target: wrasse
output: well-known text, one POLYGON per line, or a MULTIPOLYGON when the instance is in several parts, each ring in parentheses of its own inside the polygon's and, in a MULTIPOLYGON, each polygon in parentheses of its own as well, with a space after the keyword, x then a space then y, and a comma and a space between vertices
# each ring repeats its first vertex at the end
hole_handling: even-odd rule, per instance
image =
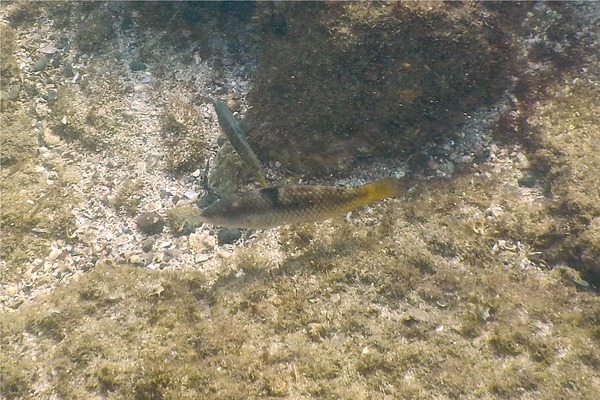
POLYGON ((403 185, 397 178, 387 177, 356 188, 345 188, 325 186, 286 186, 257 189, 237 194, 220 200, 202 210, 201 215, 203 222, 221 226, 257 229, 264 229, 282 225, 304 222, 315 222, 344 214, 357 207, 386 198, 397 196, 403 185))
POLYGON ((260 162, 248 143, 246 136, 240 123, 233 115, 227 106, 223 101, 216 100, 214 104, 220 126, 233 147, 240 157, 251 169, 258 182, 264 187, 268 187, 265 177, 265 171, 260 162))

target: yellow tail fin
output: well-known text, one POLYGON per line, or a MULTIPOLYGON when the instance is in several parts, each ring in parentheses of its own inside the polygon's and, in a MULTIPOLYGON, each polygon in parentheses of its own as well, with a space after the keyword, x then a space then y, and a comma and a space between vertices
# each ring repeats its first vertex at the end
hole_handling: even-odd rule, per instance
POLYGON ((360 189, 364 190, 364 193, 367 198, 366 202, 371 202, 399 195, 403 185, 399 179, 391 177, 386 177, 365 185, 360 189))

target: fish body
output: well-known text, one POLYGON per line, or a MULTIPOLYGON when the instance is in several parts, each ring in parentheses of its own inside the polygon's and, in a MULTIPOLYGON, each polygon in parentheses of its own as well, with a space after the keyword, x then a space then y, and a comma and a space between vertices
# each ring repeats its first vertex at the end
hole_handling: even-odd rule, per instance
POLYGON ((253 174, 259 183, 264 187, 269 186, 265 179, 266 173, 260 162, 248 143, 246 136, 240 123, 233 115, 224 101, 216 100, 214 104, 215 108, 221 128, 240 157, 251 169, 253 174))
POLYGON ((345 188, 325 186, 286 186, 257 189, 237 194, 220 200, 201 211, 201 218, 204 222, 220 226, 257 229, 265 229, 283 225, 304 222, 315 222, 344 214, 357 207, 386 198, 398 195, 402 185, 398 179, 388 177, 359 187, 351 188, 345 188))

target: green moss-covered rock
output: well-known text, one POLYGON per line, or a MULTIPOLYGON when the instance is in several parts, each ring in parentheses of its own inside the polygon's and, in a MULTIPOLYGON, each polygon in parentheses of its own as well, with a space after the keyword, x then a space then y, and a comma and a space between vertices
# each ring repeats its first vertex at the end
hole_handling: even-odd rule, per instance
POLYGON ((195 231, 195 229, 202 225, 202 220, 200 216, 201 212, 197 207, 189 205, 190 206, 182 206, 173 208, 167 211, 167 218, 168 224, 172 232, 177 236, 189 234, 195 231))
POLYGON ((136 224, 139 230, 144 233, 149 235, 161 233, 163 229, 164 225, 164 220, 161 215, 156 212, 146 212, 139 215, 136 219, 136 224))
POLYGON ((144 186, 142 180, 133 178, 124 181, 120 186, 114 197, 109 200, 110 204, 117 210, 123 210, 128 214, 132 216, 135 215, 143 197, 142 190, 144 186))
POLYGON ((243 177, 252 176, 249 166, 245 164, 227 140, 219 149, 208 175, 208 183, 211 188, 222 197, 228 196, 238 192, 239 185, 243 177))
POLYGON ((49 118, 49 126, 54 134, 71 141, 77 141, 86 150, 96 151, 115 144, 115 136, 121 126, 117 116, 108 112, 104 109, 102 104, 97 104, 85 102, 80 100, 80 93, 76 93, 78 89, 71 87, 62 87, 57 93, 57 100, 53 103, 49 118))
POLYGON ((449 134, 465 115, 493 102, 510 86, 510 78, 518 65, 509 29, 501 23, 501 15, 490 11, 480 4, 458 4, 394 2, 331 2, 327 3, 274 3, 263 6, 259 13, 265 32, 261 62, 249 99, 251 105, 247 118, 247 129, 253 143, 265 160, 279 160, 287 167, 314 171, 322 168, 337 170, 358 157, 392 154, 396 157, 410 153, 441 136, 449 134))

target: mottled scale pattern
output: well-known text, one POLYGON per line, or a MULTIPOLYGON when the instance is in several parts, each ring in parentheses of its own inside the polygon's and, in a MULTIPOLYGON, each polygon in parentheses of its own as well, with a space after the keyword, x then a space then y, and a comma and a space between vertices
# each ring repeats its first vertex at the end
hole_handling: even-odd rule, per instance
POLYGON ((397 179, 392 178, 385 178, 377 182, 360 187, 347 189, 335 187, 317 186, 288 186, 259 189, 237 194, 227 198, 220 200, 202 211, 203 221, 216 225, 260 229, 269 228, 280 225, 302 222, 310 222, 317 221, 343 214, 361 205, 387 197, 396 195, 399 187, 397 179))

